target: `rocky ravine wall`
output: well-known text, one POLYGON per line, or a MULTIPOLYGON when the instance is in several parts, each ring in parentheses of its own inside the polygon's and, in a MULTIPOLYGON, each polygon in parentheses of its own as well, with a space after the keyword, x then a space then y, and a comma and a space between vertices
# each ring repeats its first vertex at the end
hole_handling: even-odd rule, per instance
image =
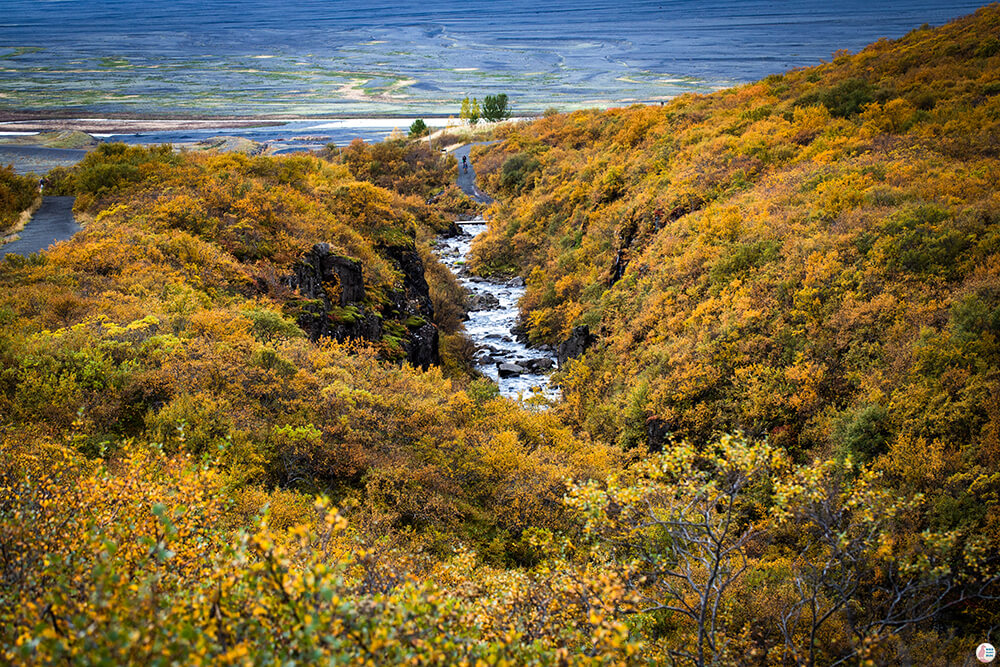
POLYGON ((299 324, 314 341, 327 336, 340 341, 351 339, 378 342, 388 333, 383 322, 396 321, 407 332, 399 338, 409 363, 425 369, 439 362, 438 329, 433 323, 434 313, 422 262, 416 250, 411 247, 384 247, 381 252, 396 265, 402 276, 400 287, 390 292, 390 304, 377 313, 366 305, 362 263, 357 260, 336 254, 327 243, 318 243, 297 262, 288 283, 307 300, 297 318, 299 324))

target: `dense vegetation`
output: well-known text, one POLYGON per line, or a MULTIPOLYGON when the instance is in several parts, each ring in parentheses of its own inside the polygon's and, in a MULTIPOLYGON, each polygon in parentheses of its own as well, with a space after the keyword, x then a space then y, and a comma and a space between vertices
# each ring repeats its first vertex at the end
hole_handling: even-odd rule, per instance
POLYGON ((598 341, 583 357, 562 369, 563 417, 596 437, 628 448, 667 448, 682 440, 703 444, 736 429, 781 448, 802 463, 821 457, 864 464, 881 475, 880 485, 902 498, 924 493, 917 527, 980 534, 1000 550, 997 459, 1000 447, 1000 197, 1000 8, 994 5, 940 29, 919 28, 897 42, 881 41, 855 55, 837 53, 832 62, 708 96, 684 96, 667 105, 555 116, 510 129, 503 144, 477 149, 479 170, 500 201, 491 212, 491 234, 473 249, 479 272, 519 272, 527 279, 528 293, 521 305, 528 334, 537 343, 558 343, 576 326, 587 325, 598 341))
POLYGON ((491 235, 474 249, 479 272, 521 271, 529 285, 523 309, 531 340, 556 344, 582 323, 599 335, 600 344, 564 373, 565 415, 594 434, 628 447, 685 438, 700 443, 737 428, 790 450, 800 459, 820 452, 878 465, 913 488, 934 489, 975 462, 989 470, 995 455, 1000 418, 996 396, 1000 327, 1000 205, 996 185, 1000 180, 1000 10, 994 6, 940 29, 919 29, 897 42, 880 42, 856 55, 839 54, 831 63, 708 96, 685 96, 664 107, 636 107, 603 113, 576 112, 511 129, 504 144, 480 149, 490 187, 504 198, 492 213, 491 235), (919 475, 904 462, 919 459, 928 468, 919 475))
POLYGON ((0 167, 0 238, 18 222, 22 213, 30 208, 35 202, 38 195, 37 186, 37 180, 31 176, 20 176, 9 166, 0 167))
POLYGON ((477 167, 496 196, 489 235, 475 246, 477 270, 526 275, 525 326, 533 341, 556 343, 584 324, 597 342, 559 372, 566 400, 548 412, 517 405, 469 373, 459 286, 429 251, 433 237, 475 206, 452 187, 456 164, 417 141, 329 148, 319 156, 255 158, 102 145, 76 168, 50 174, 53 190, 75 195, 86 230, 43 255, 0 262, 0 652, 5 662, 32 664, 648 664, 947 664, 964 661, 997 619, 1000 540, 1000 349, 1000 200, 1000 8, 992 7, 938 30, 924 29, 823 65, 708 96, 685 96, 665 106, 557 115, 501 130, 504 142, 478 151, 477 167), (441 335, 440 363, 414 366, 410 352, 429 328, 441 335), (301 276, 310 256, 341 268, 314 285, 301 276))
MULTIPOLYGON (((462 373, 458 362, 425 372, 399 363, 399 342, 413 323, 392 308, 404 277, 394 260, 401 246, 416 250, 416 229, 449 224, 414 193, 452 179, 454 164, 417 146, 353 144, 331 163, 312 157, 176 154, 169 149, 102 145, 75 169, 52 174, 54 189, 75 193, 87 229, 43 256, 10 257, 0 266, 0 625, 7 659, 145 661, 149 651, 175 657, 208 650, 205 660, 240 661, 237 644, 264 660, 268 654, 307 659, 313 650, 347 655, 373 646, 284 645, 269 633, 283 631, 283 619, 258 625, 243 604, 263 605, 269 613, 301 613, 289 606, 278 612, 264 598, 273 573, 245 569, 248 559, 259 562, 259 540, 299 540, 287 531, 293 526, 322 520, 312 502, 317 492, 333 497, 353 521, 352 536, 309 552, 314 576, 338 578, 327 583, 337 595, 354 596, 360 618, 376 595, 388 615, 453 604, 425 586, 390 585, 357 578, 353 571, 362 561, 379 570, 366 573, 402 585, 452 549, 456 535, 497 565, 530 557, 525 531, 552 528, 565 520, 559 507, 566 477, 598 478, 615 463, 609 448, 581 441, 551 415, 523 410, 462 373), (300 292, 288 286, 294 265, 319 240, 363 265, 365 297, 358 307, 378 312, 383 336, 378 340, 311 340, 296 322, 304 306, 300 292), (205 631, 203 612, 245 615, 253 627, 205 631), (222 603, 217 588, 220 577, 232 577, 235 597, 222 603), (269 528, 253 528, 253 517, 267 511, 269 528), (355 179, 359 176, 397 187, 395 192, 355 179), (365 550, 397 554, 383 563, 365 550), (238 538, 237 531, 253 529, 255 538, 238 538)), ((456 291, 452 277, 440 267, 428 266, 431 296, 456 291)), ((521 648, 453 645, 443 636, 441 651, 521 653, 521 648)), ((460 315, 443 309, 442 330, 460 337, 460 315)), ((453 610, 456 634, 471 632, 462 620, 469 611, 453 610)), ((342 603, 325 598, 326 614, 341 614, 342 603)), ((377 616, 368 622, 380 642, 377 616)))

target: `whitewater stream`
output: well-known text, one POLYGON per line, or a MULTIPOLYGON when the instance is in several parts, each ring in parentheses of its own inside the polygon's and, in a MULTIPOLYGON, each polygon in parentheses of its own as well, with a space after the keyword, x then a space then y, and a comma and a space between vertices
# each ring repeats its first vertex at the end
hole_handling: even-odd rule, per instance
POLYGON ((439 240, 436 250, 441 261, 452 271, 469 294, 470 311, 469 318, 465 323, 466 333, 477 346, 476 369, 496 382, 503 396, 524 400, 539 392, 549 399, 559 399, 559 390, 549 384, 549 374, 556 364, 556 358, 552 349, 530 348, 518 341, 513 331, 518 321, 518 303, 525 290, 522 279, 516 278, 506 281, 488 279, 470 275, 465 267, 473 239, 487 229, 485 219, 479 218, 459 225, 461 233, 456 236, 439 240))

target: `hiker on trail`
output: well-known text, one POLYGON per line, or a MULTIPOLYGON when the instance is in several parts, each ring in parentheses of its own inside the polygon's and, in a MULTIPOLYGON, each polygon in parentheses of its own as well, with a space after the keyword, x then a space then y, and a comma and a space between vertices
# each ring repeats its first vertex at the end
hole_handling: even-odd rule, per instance
POLYGON ((462 160, 463 165, 463 169, 466 173, 467 171, 467 156, 463 155, 462 160))
POLYGON ((39 192, 43 191, 44 187, 47 183, 46 179, 44 177, 40 179, 39 178, 38 187, 39 192))

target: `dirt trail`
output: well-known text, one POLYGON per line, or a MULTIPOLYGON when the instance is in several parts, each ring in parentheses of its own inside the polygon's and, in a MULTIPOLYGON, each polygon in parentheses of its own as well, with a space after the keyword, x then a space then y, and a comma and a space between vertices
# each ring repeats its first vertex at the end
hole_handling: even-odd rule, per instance
POLYGON ((43 198, 42 204, 19 234, 20 238, 5 245, 0 245, 0 257, 9 253, 25 256, 43 250, 54 242, 68 239, 81 229, 73 215, 74 196, 48 196, 43 198))
POLYGON ((489 142, 478 142, 467 144, 455 150, 454 154, 458 162, 458 175, 457 184, 460 189, 477 202, 485 204, 490 204, 494 201, 490 196, 478 189, 475 182, 476 178, 475 173, 470 157, 470 153, 473 146, 478 145, 487 145, 498 142, 491 141, 489 142), (467 161, 467 169, 463 169, 463 156, 467 161))

